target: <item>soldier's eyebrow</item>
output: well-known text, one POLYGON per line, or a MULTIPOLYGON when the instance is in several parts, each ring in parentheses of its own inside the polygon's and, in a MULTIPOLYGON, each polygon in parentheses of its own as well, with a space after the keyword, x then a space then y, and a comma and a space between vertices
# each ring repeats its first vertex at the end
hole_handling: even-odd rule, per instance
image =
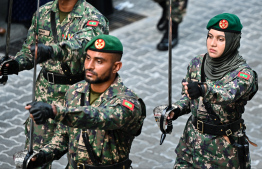
MULTIPOLYGON (((223 35, 218 35, 215 37, 221 37, 225 38, 225 36, 223 35)), ((208 33, 209 36, 215 36, 211 33, 208 33)))
MULTIPOLYGON (((102 60, 107 60, 105 58, 96 56, 93 58, 97 60, 99 59, 102 60)), ((91 57, 89 54, 86 54, 86 58, 87 56, 91 57)))
POLYGON ((107 60, 105 58, 101 57, 94 57, 94 59, 99 60, 99 59, 102 60, 107 60))

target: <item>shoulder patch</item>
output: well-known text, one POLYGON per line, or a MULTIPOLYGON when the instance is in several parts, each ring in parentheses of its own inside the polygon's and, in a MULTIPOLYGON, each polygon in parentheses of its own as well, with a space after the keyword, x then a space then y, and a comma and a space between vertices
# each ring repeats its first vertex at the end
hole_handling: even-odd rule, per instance
POLYGON ((134 104, 126 100, 123 100, 123 101, 122 105, 128 108, 133 111, 134 109, 134 104))
POLYGON ((99 21, 90 20, 87 22, 87 26, 98 26, 99 22, 99 21))
POLYGON ((238 77, 243 78, 247 80, 249 80, 250 76, 251 75, 241 72, 239 72, 238 75, 238 77))

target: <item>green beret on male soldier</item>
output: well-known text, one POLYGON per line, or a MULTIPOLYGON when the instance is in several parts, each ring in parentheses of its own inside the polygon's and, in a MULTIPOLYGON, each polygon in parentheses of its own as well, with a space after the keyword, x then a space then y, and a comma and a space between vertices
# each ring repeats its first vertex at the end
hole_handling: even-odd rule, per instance
POLYGON ((110 53, 118 53, 123 54, 123 46, 119 39, 111 35, 107 35, 103 34, 95 37, 86 45, 85 50, 85 51, 89 49, 90 50, 101 52, 110 53))

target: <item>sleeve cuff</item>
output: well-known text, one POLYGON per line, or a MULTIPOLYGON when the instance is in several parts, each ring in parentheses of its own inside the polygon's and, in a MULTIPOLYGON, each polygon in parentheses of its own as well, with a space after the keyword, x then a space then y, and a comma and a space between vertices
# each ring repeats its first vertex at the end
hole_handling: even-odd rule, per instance
POLYGON ((60 61, 64 59, 63 58, 64 54, 62 49, 59 45, 55 44, 51 44, 53 45, 49 45, 51 46, 53 50, 53 54, 51 56, 52 59, 56 61, 60 61))
POLYGON ((56 111, 57 111, 56 115, 54 119, 56 121, 62 121, 63 120, 66 113, 65 114, 66 110, 66 107, 64 107, 60 105, 55 105, 56 107, 56 111))

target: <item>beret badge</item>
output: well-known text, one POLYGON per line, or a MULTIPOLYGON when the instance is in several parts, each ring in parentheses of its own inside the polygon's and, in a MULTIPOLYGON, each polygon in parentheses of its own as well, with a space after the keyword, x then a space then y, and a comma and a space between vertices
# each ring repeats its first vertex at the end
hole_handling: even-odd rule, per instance
POLYGON ((222 29, 226 29, 229 25, 228 21, 224 19, 219 22, 219 27, 222 29))
POLYGON ((105 41, 102 39, 97 39, 95 42, 95 47, 98 49, 103 49, 105 46, 105 41))

